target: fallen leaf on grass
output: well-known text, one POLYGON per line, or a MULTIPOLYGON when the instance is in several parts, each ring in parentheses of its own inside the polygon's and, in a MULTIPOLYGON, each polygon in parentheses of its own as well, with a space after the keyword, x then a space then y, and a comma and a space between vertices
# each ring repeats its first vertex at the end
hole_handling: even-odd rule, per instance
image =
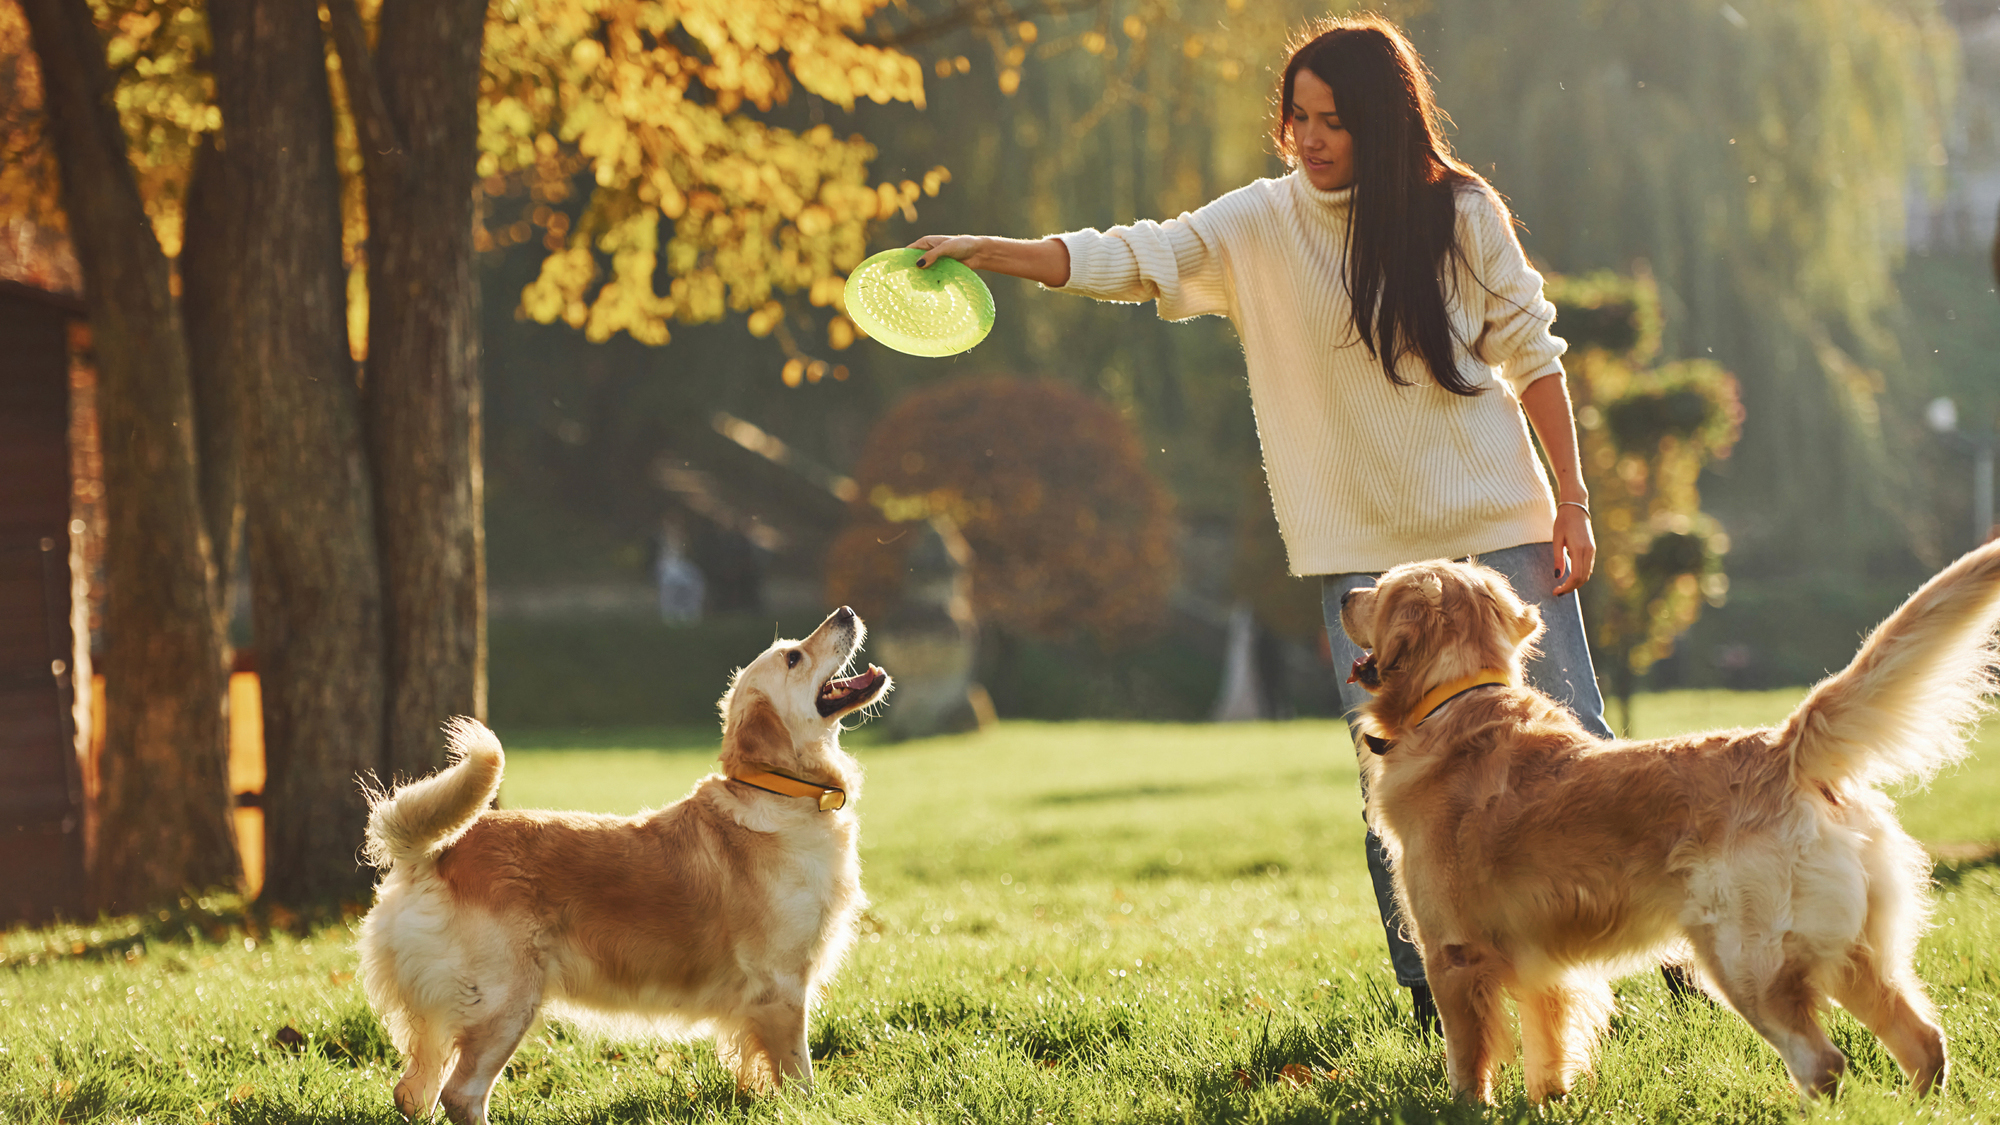
POLYGON ((1290 1087, 1307 1087, 1318 1081, 1343 1081, 1348 1075, 1331 1069, 1321 1072, 1303 1064, 1294 1063, 1283 1066, 1273 1074, 1265 1075, 1246 1068, 1236 1068, 1231 1076, 1241 1088, 1253 1088, 1268 1080, 1274 1080, 1290 1087))

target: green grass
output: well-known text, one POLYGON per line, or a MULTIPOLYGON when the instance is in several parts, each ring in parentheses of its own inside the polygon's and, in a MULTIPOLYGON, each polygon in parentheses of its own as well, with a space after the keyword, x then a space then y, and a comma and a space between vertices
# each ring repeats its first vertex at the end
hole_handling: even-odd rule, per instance
MULTIPOLYGON (((1393 985, 1363 863, 1353 756, 1337 722, 1227 726, 1010 723, 985 734, 894 745, 851 739, 869 772, 860 800, 868 910, 862 940, 814 1019, 819 1091, 758 1100, 738 1097, 705 1044, 603 1043, 548 1027, 533 1033, 495 1093, 496 1122, 756 1121, 1039 1122, 1130 1121, 1955 1121, 2000 1119, 2000 867, 1978 860, 1941 868, 1939 924, 1919 960, 1954 1046, 1953 1088, 1943 1098, 1914 1103, 1876 1043, 1843 1013, 1830 1022, 1853 1067, 1838 1104, 1802 1113, 1775 1054, 1731 1014, 1672 1008, 1656 976, 1639 975, 1620 987, 1622 1011, 1593 1080, 1545 1111, 1527 1106, 1512 1068, 1490 1113, 1450 1102, 1438 1046, 1409 1034, 1404 994, 1393 985)), ((396 1061, 354 983, 351 920, 293 933, 219 900, 153 917, 8 934, 0 944, 0 1121, 391 1122, 396 1061)), ((713 729, 597 732, 586 738, 502 729, 510 750, 506 802, 627 812, 676 799, 713 764, 713 729)), ((2000 840, 2000 733, 1991 729, 1974 761, 1900 803, 1907 823, 1928 842, 2000 840)), ((1639 699, 1638 734, 1771 721, 1796 701, 1793 691, 1734 695, 1682 692, 1639 699)))

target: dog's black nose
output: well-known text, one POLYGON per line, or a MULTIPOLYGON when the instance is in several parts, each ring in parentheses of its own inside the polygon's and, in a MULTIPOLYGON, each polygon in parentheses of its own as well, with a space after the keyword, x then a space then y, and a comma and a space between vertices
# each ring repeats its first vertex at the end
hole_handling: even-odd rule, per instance
POLYGON ((848 606, 842 606, 833 614, 833 618, 838 622, 842 624, 846 624, 852 622, 856 616, 855 612, 848 606))
POLYGON ((1340 604, 1344 607, 1352 597, 1361 592, 1361 588, 1352 588, 1342 593, 1340 600, 1340 604))

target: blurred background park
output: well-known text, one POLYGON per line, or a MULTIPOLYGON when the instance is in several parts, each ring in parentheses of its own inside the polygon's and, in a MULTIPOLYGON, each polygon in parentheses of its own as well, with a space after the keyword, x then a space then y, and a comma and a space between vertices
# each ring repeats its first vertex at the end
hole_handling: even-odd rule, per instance
MULTIPOLYGON (((863 337, 841 311, 840 281, 865 255, 931 233, 1039 234, 1173 216, 1281 167, 1269 138, 1275 63, 1303 20, 1345 7, 1280 0, 442 1, 428 23, 390 0, 300 7, 193 0, 0 0, 0 351, 8 364, 0 503, 46 450, 60 499, 0 514, 8 538, 6 735, 21 744, 21 804, 78 903, 135 905, 235 871, 226 821, 257 820, 275 893, 302 901, 366 889, 346 866, 362 813, 349 778, 428 769, 443 713, 483 712, 499 730, 708 726, 731 668, 846 602, 874 622, 913 737, 1001 720, 1278 720, 1337 712, 1315 581, 1289 576, 1268 499, 1238 341, 1221 318, 1169 326, 1149 308, 1072 300, 995 276, 998 324, 978 348, 947 360, 908 358, 863 337), (227 743, 255 711, 258 763, 231 777, 227 743), (259 680, 262 696, 228 696, 229 668, 259 680), (30 356, 57 365, 30 391, 30 356)), ((1939 565, 1987 536, 2000 394, 1993 246, 2000 195, 2000 14, 1967 0, 1428 1, 1386 4, 1430 63, 1458 152, 1508 197, 1559 308, 1603 558, 1585 607, 1614 724, 1640 691, 1797 688, 1849 659, 1860 636, 1939 565)))

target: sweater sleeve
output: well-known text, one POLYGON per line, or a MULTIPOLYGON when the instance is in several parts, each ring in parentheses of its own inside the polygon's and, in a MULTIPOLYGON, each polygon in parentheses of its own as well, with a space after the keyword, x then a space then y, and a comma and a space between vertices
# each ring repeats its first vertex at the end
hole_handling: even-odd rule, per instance
POLYGON ((1485 300, 1486 312, 1479 335, 1470 350, 1479 360, 1498 369, 1517 397, 1536 379, 1562 370, 1559 359, 1567 350, 1567 342, 1551 333, 1557 310, 1543 295, 1543 276, 1529 264, 1501 203, 1487 191, 1471 191, 1461 196, 1461 210, 1469 237, 1463 242, 1479 273, 1475 296, 1485 300))
POLYGON ((1085 229, 1054 236, 1062 241, 1069 251, 1070 273, 1066 283, 1054 291, 1118 302, 1157 301, 1158 313, 1165 320, 1176 321, 1209 314, 1230 314, 1225 257, 1207 212, 1212 205, 1164 222, 1145 220, 1103 231, 1085 229))

